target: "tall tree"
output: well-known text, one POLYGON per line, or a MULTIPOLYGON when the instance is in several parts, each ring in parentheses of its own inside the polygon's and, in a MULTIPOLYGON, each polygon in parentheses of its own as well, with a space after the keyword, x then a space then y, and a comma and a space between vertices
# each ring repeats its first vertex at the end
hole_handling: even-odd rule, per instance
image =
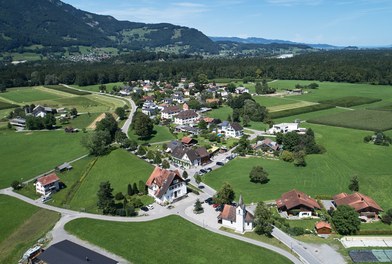
POLYGON ((86 147, 91 155, 99 156, 107 154, 110 148, 111 139, 110 135, 108 131, 95 131, 95 132, 87 134, 86 136, 82 138, 82 145, 86 147))
POLYGON ((338 209, 334 211, 332 215, 332 221, 335 227, 337 232, 342 235, 353 235, 357 233, 360 229, 360 225, 361 223, 359 218, 359 214, 355 211, 355 209, 347 205, 341 205, 336 208, 338 209))
POLYGON ((350 180, 349 186, 348 187, 350 191, 357 192, 359 191, 359 180, 357 176, 353 176, 350 180))
POLYGON ((255 183, 259 183, 263 184, 268 182, 269 181, 268 177, 268 173, 266 172, 262 166, 254 166, 251 171, 249 175, 250 179, 251 182, 255 183))
POLYGON ((215 201, 220 204, 231 204, 235 197, 235 193, 232 187, 229 183, 225 182, 221 188, 215 195, 214 198, 215 201))
POLYGON ((268 208, 263 202, 259 202, 256 207, 254 218, 255 232, 260 235, 263 234, 270 236, 273 229, 272 222, 272 214, 270 210, 268 208))
POLYGON ((122 107, 117 107, 115 110, 116 115, 118 116, 120 120, 122 120, 126 119, 126 113, 124 108, 122 107))
POLYGON ((134 130, 136 135, 137 135, 141 138, 150 138, 153 132, 153 126, 154 128, 153 122, 148 116, 142 113, 138 112, 135 116, 134 118, 133 127, 134 130))
POLYGON ((118 125, 112 114, 108 113, 106 113, 104 118, 96 123, 96 126, 95 131, 108 131, 111 137, 111 141, 113 141, 115 137, 115 134, 118 129, 118 125))
POLYGON ((132 196, 134 193, 132 188, 132 184, 128 184, 127 190, 127 194, 130 196, 132 196))
POLYGON ((103 214, 113 214, 115 209, 115 204, 113 194, 112 195, 113 190, 109 181, 105 181, 107 182, 101 182, 98 192, 97 191, 98 200, 97 204, 98 208, 102 210, 103 214))

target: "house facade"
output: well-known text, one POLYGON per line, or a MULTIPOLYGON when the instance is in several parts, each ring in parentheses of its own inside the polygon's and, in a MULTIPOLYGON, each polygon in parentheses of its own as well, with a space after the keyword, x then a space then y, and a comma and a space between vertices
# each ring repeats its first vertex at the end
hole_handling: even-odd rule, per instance
POLYGON ((187 190, 185 181, 180 175, 179 171, 167 170, 156 166, 146 183, 148 190, 148 195, 152 196, 158 204, 170 203, 180 199, 187 195, 187 190))
POLYGON ((231 122, 225 121, 218 125, 219 129, 218 132, 220 133, 224 133, 225 135, 225 137, 230 137, 239 138, 243 136, 243 128, 240 124, 236 122, 231 122))
POLYGON ((247 210, 245 205, 243 202, 242 195, 240 195, 239 201, 237 206, 225 204, 223 210, 218 217, 218 222, 221 222, 223 226, 233 229, 237 232, 242 233, 253 230, 253 221, 254 217, 252 213, 247 210))
POLYGON ((271 127, 267 132, 269 134, 283 133, 283 134, 291 132, 303 133, 307 132, 305 128, 301 128, 299 127, 299 123, 279 123, 281 124, 276 124, 271 127))
POLYGON ((194 149, 189 148, 182 146, 180 146, 172 150, 172 161, 175 163, 185 167, 200 166, 198 165, 204 164, 210 162, 210 155, 206 149, 207 148, 201 147, 194 149))
POLYGON ((38 193, 45 196, 51 193, 58 191, 60 189, 59 182, 60 184, 60 179, 55 173, 51 173, 51 174, 38 178, 36 184, 35 182, 36 192, 38 193))
POLYGON ((178 125, 186 125, 197 124, 199 119, 199 115, 193 110, 185 110, 174 116, 174 123, 178 125))
POLYGON ((181 112, 181 109, 179 107, 175 106, 168 106, 163 109, 161 113, 161 119, 172 119, 173 117, 181 112))
POLYGON ((281 195, 281 198, 276 200, 277 207, 279 211, 285 211, 290 214, 298 215, 300 218, 305 217, 311 217, 316 209, 321 209, 321 208, 317 201, 306 194, 294 189, 281 195))

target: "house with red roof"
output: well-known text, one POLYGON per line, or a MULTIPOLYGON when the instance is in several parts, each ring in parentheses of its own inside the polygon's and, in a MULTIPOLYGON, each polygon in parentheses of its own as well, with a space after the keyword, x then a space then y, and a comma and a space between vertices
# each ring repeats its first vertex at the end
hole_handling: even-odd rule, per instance
POLYGON ((320 221, 315 224, 315 229, 317 233, 317 234, 322 235, 331 234, 332 230, 331 225, 328 223, 324 221, 320 221))
POLYGON ((173 171, 164 169, 157 166, 152 173, 146 183, 148 190, 148 194, 154 198, 156 202, 162 204, 167 202, 171 203, 184 197, 187 195, 187 190, 185 181, 180 175, 178 170, 173 171))
POLYGON ((321 208, 317 201, 306 194, 294 189, 281 195, 281 198, 277 199, 276 202, 279 211, 287 211, 288 214, 292 214, 297 215, 301 218, 302 217, 311 217, 315 210, 321 208))
POLYGON ((358 192, 356 192, 352 194, 342 193, 338 194, 333 197, 334 202, 336 206, 343 205, 347 205, 353 208, 359 213, 363 216, 369 216, 374 217, 378 214, 384 210, 370 197, 365 195, 358 192))
POLYGON ((57 173, 52 173, 38 178, 35 184, 36 190, 36 192, 42 195, 46 196, 51 193, 53 193, 59 190, 60 188, 59 184, 60 182, 60 178, 55 174, 57 173))
POLYGON ((221 222, 223 226, 233 229, 237 232, 242 233, 253 230, 253 223, 254 215, 246 209, 246 207, 243 201, 242 195, 240 195, 239 201, 237 206, 225 204, 223 209, 221 213, 219 214, 218 218, 218 222, 221 222))

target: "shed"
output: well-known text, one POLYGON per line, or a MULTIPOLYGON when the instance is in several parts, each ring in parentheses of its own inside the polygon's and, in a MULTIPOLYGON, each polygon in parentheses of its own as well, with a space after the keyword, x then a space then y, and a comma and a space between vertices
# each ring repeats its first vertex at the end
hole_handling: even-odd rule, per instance
POLYGON ((68 163, 66 162, 56 167, 55 169, 60 172, 67 170, 71 170, 73 167, 68 163))
POLYGON ((319 221, 321 222, 317 222, 315 225, 316 232, 319 234, 331 234, 332 229, 330 224, 324 221, 319 221))

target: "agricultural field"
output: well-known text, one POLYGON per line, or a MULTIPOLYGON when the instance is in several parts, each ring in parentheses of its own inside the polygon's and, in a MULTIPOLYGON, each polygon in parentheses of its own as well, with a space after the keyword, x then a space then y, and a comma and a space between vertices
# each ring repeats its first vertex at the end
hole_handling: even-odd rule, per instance
POLYGON ((15 198, 3 195, 0 195, 0 206, 4 212, 13 212, 11 213, 4 213, 0 219, 0 263, 17 263, 25 251, 33 245, 39 239, 45 236, 48 231, 51 230, 60 217, 59 214, 48 210, 42 209, 23 202, 15 198))
POLYGON ((8 109, 13 108, 19 107, 17 106, 19 105, 8 103, 8 102, 0 101, 0 110, 8 109))
POLYGON ((89 170, 84 172, 85 174, 77 190, 69 204, 70 208, 75 210, 79 210, 83 209, 89 212, 97 213, 97 209, 96 205, 97 199, 97 193, 100 183, 106 181, 110 181, 112 188, 114 189, 113 194, 120 192, 127 193, 127 184, 137 182, 140 180, 146 181, 153 170, 153 167, 148 163, 122 149, 118 149, 105 156, 99 157, 95 163, 89 170))
POLYGON ((272 112, 270 113, 270 117, 274 119, 276 118, 280 118, 289 116, 302 114, 306 113, 319 111, 322 110, 334 108, 334 106, 325 104, 313 104, 309 105, 300 107, 283 110, 272 112))
POLYGON ((364 130, 377 131, 383 131, 392 129, 392 112, 387 111, 365 110, 360 110, 348 111, 332 115, 324 116, 308 120, 309 123, 313 123, 326 125, 358 129, 364 130))
POLYGON ((345 97, 338 98, 334 99, 326 100, 319 101, 319 103, 326 104, 343 107, 350 107, 360 105, 373 103, 382 101, 382 99, 373 98, 354 96, 347 96, 345 97))
POLYGON ((317 103, 305 101, 299 101, 297 102, 293 102, 288 104, 278 105, 267 107, 267 108, 269 111, 271 113, 288 110, 293 109, 301 108, 314 105, 317 105, 317 103))
MULTIPOLYGON (((293 98, 288 97, 276 96, 253 96, 253 99, 261 105, 267 107, 271 112, 274 107, 283 107, 287 105, 294 104, 303 101, 298 101, 293 98)), ((307 102, 306 102, 304 103, 309 103, 307 102)))
POLYGON ((39 90, 37 87, 31 88, 33 87, 22 87, 18 88, 15 88, 7 89, 7 92, 3 93, 0 94, 0 97, 7 99, 16 103, 25 104, 38 101, 49 100, 57 99, 61 97, 61 96, 52 93, 39 90))
POLYGON ((72 89, 61 85, 46 85, 45 88, 52 89, 58 91, 64 92, 76 95, 85 95, 92 94, 89 92, 81 91, 72 89))
POLYGON ((63 162, 72 160, 87 153, 80 143, 83 133, 77 133, 69 134, 62 131, 47 131, 25 132, 16 132, 8 130, 0 130, 0 155, 2 157, 2 164, 0 172, 0 188, 9 187, 13 180, 27 180, 52 169, 63 162))
POLYGON ((69 120, 69 123, 61 126, 65 127, 70 126, 74 128, 78 128, 81 129, 86 128, 93 123, 96 118, 101 114, 99 113, 91 113, 87 114, 81 114, 76 117, 76 118, 69 120))
POLYGON ((219 189, 224 182, 231 183, 237 195, 242 194, 246 202, 253 202, 277 199, 281 194, 295 188, 310 195, 333 195, 343 191, 347 192, 350 178, 357 174, 359 179, 361 192, 373 197, 384 209, 391 208, 392 198, 389 194, 392 187, 391 176, 392 166, 388 158, 392 155, 392 148, 363 143, 363 138, 370 132, 343 128, 308 124, 315 132, 317 142, 326 148, 326 153, 319 155, 310 155, 306 156, 307 167, 297 168, 292 164, 277 160, 268 160, 260 158, 237 158, 224 166, 206 175, 204 179, 205 183, 215 189, 219 189), (262 165, 269 174, 270 181, 266 184, 254 184, 249 181, 249 172, 255 165, 262 165))
POLYGON ((66 230, 79 237, 123 257, 133 263, 172 263, 180 261, 182 263, 275 263, 290 263, 290 261, 282 256, 265 249, 243 242, 210 232, 185 220, 178 216, 169 216, 161 219, 142 223, 117 223, 104 221, 85 219, 78 219, 70 222, 65 225, 66 230), (145 248, 160 248, 162 245, 161 237, 165 237, 165 241, 170 247, 165 250, 160 250, 156 251, 152 254, 145 254, 145 248), (121 241, 121 248, 115 241, 121 241), (102 232, 102 230, 110 230, 110 232, 102 232), (98 233, 102 235, 97 236, 98 233))

